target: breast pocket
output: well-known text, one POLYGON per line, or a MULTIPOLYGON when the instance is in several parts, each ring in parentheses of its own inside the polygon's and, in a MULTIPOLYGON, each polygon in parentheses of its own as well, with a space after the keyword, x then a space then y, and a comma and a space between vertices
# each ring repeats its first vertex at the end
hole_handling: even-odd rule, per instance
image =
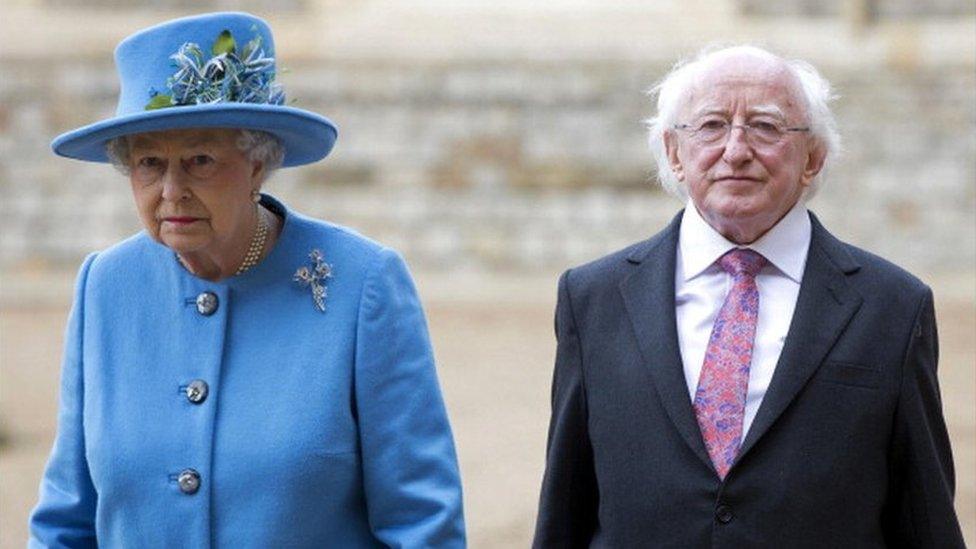
POLYGON ((880 373, 877 368, 860 364, 841 362, 825 362, 819 370, 816 376, 817 380, 841 385, 869 389, 877 389, 880 385, 880 373))

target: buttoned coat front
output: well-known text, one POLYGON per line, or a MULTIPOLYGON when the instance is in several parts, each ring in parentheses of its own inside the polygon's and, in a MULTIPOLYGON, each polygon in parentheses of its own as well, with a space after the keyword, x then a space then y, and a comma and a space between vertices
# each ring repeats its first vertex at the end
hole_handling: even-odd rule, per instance
POLYGON ((285 217, 279 241, 264 261, 244 274, 213 283, 195 277, 179 266, 172 251, 142 233, 87 259, 80 271, 66 336, 58 432, 31 521, 31 546, 180 547, 463 547, 464 538, 460 484, 453 443, 436 376, 424 316, 405 264, 395 253, 345 229, 295 214, 265 195, 263 204, 285 217), (309 253, 319 249, 330 267, 323 312, 315 305, 310 287, 293 280, 297 268, 314 265, 309 253), (180 474, 191 469, 200 477, 195 494, 181 487, 180 474), (187 387, 197 379, 209 388, 205 398, 188 398, 187 387), (215 307, 198 306, 197 298, 208 291, 216 297, 215 307))
POLYGON ((771 382, 728 475, 720 480, 706 451, 688 392, 680 355, 675 312, 675 263, 681 214, 664 231, 644 242, 568 272, 561 278, 556 318, 558 341, 546 468, 534 547, 690 548, 959 548, 964 546, 953 506, 954 472, 936 376, 937 340, 931 290, 916 278, 888 262, 836 239, 812 216, 812 236, 796 308, 771 382))

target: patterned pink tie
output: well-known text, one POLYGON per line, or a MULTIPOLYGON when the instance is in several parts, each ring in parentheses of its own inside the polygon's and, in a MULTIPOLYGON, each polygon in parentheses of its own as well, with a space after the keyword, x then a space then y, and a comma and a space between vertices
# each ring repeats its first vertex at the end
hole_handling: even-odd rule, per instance
POLYGON ((732 275, 732 285, 716 320, 710 337, 693 404, 696 416, 708 452, 720 478, 724 479, 736 456, 742 439, 743 420, 759 305, 759 295, 755 277, 768 261, 754 250, 736 248, 726 253, 717 261, 721 268, 732 275))

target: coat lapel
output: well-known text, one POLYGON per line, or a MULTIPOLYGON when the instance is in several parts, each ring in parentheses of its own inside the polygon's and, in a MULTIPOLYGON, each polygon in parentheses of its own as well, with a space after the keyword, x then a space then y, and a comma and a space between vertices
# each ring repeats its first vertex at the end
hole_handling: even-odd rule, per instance
POLYGON ((648 367, 661 402, 684 440, 698 457, 711 468, 712 464, 705 448, 688 393, 678 342, 675 309, 675 274, 676 250, 682 213, 679 213, 666 229, 648 241, 627 258, 634 266, 634 272, 622 281, 619 287, 644 361, 648 367))
POLYGON ((847 283, 846 275, 858 270, 859 266, 840 242, 827 232, 811 212, 812 230, 811 243, 794 314, 783 349, 776 366, 772 379, 755 418, 740 449, 737 462, 741 460, 782 414, 812 376, 860 306, 863 298, 847 283))

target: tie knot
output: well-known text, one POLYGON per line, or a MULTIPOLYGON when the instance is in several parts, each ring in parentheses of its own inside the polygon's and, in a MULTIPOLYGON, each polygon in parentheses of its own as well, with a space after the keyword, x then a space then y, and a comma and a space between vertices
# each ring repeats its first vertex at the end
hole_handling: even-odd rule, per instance
POLYGON ((765 257, 751 249, 735 248, 722 256, 718 261, 721 268, 734 276, 744 274, 753 277, 766 265, 768 261, 765 257))

